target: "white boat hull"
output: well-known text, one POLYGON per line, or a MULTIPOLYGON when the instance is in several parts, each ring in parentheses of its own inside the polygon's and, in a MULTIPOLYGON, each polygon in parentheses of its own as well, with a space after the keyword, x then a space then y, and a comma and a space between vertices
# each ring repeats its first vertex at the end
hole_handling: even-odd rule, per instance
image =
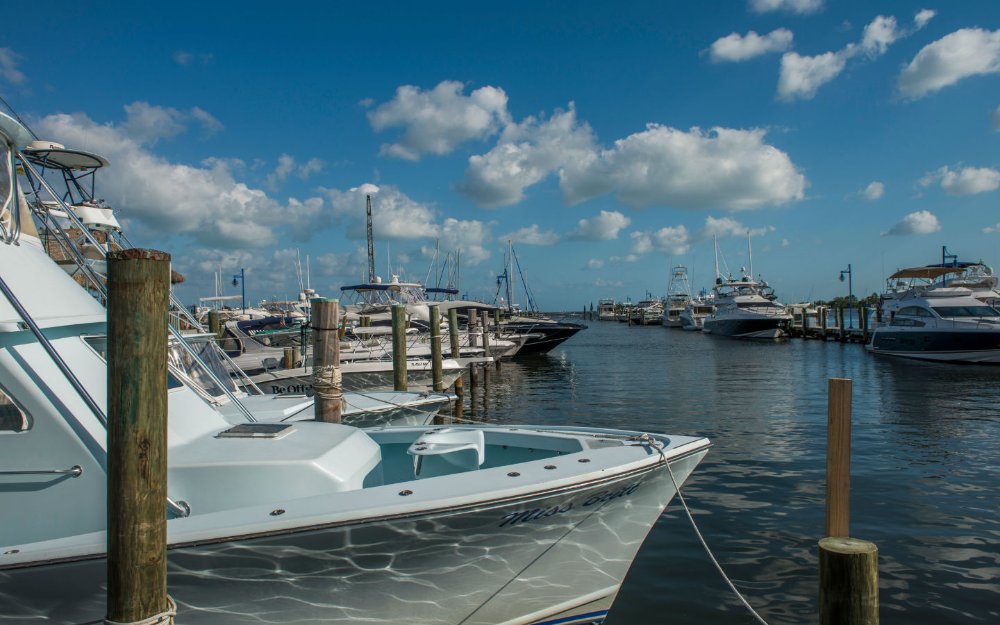
MULTIPOLYGON (((168 590, 178 607, 177 622, 187 625, 258 625, 264 621, 298 625, 322 623, 422 623, 484 625, 550 622, 599 622, 604 619, 643 540, 676 491, 663 462, 565 488, 445 510, 298 528, 256 537, 206 541, 199 544, 173 545, 168 555, 168 590)), ((0 624, 21 623, 30 618, 56 625, 100 622, 105 613, 105 561, 103 556, 60 563, 4 570, 2 590, 5 601, 0 624)), ((706 447, 670 462, 676 480, 682 484, 707 451, 706 447)), ((186 520, 169 520, 168 527, 186 520)))

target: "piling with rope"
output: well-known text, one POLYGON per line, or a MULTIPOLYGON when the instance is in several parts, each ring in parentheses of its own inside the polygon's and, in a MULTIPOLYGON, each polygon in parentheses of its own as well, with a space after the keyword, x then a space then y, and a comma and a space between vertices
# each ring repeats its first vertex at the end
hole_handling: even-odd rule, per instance
POLYGON ((340 343, 338 327, 339 300, 330 298, 313 298, 311 302, 311 319, 313 343, 313 367, 312 384, 314 396, 314 418, 318 421, 337 423, 341 422, 343 407, 343 395, 340 365, 340 343))
POLYGON ((107 603, 106 622, 131 623, 154 619, 161 623, 172 622, 173 605, 167 594, 166 570, 167 468, 167 338, 170 273, 170 254, 156 250, 128 249, 108 254, 108 319, 107 536, 107 603))

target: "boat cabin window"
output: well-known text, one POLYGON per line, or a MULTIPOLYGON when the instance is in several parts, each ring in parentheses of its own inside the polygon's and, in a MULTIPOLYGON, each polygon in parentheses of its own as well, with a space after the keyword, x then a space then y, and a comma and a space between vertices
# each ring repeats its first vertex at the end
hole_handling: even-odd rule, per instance
POLYGON ((896 314, 896 315, 920 317, 933 317, 934 315, 926 308, 914 306, 901 308, 896 314))
MULTIPOLYGON (((85 343, 96 352, 101 359, 107 362, 107 335, 91 335, 82 337, 85 343)), ((181 387, 183 384, 175 377, 168 372, 167 381, 167 390, 181 387)))
POLYGON ((0 433, 9 432, 22 432, 30 429, 31 422, 28 416, 7 394, 3 389, 0 389, 0 433))
POLYGON ((934 311, 944 318, 979 317, 1000 317, 1000 312, 993 308, 985 305, 979 306, 974 305, 972 306, 935 306, 934 311))
POLYGON ((777 304, 773 302, 749 302, 745 303, 737 303, 738 308, 743 309, 747 309, 760 308, 758 309, 773 308, 779 309, 783 308, 777 304))

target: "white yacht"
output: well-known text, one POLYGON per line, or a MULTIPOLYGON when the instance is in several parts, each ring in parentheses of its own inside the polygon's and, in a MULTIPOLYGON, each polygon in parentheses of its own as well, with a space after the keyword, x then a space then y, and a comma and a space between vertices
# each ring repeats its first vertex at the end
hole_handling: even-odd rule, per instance
MULTIPOLYGON (((238 426, 179 376, 169 383, 168 473, 163 513, 167 518, 167 584, 181 624, 208 625, 424 622, 477 625, 603 621, 641 544, 673 496, 708 451, 707 439, 585 427, 482 426, 359 429, 325 422, 261 423, 250 415, 238 426)), ((100 622, 106 617, 107 511, 107 399, 111 394, 104 357, 90 339, 107 333, 105 308, 48 257, 37 228, 52 225, 41 197, 71 212, 20 151, 34 136, 13 118, 0 113, 0 474, 0 623, 42 622, 60 625, 100 622)), ((93 293, 103 295, 103 280, 82 259, 79 265, 93 293)))
POLYGON ((716 283, 713 289, 715 310, 703 320, 703 333, 742 338, 776 339, 784 336, 792 318, 783 305, 777 302, 772 289, 763 281, 755 279, 752 274, 752 251, 750 255, 751 268, 749 272, 745 268, 741 268, 739 279, 731 277, 723 278, 718 269, 718 261, 716 255, 716 283))
POLYGON ((691 299, 691 288, 686 267, 679 265, 673 268, 663 312, 663 325, 667 327, 685 327, 681 316, 691 299))
POLYGON ((889 279, 891 287, 883 296, 881 304, 881 323, 874 327, 867 349, 873 353, 936 361, 999 364, 1000 360, 1000 312, 982 301, 974 290, 963 286, 940 286, 941 282, 948 283, 946 276, 962 272, 962 268, 932 266, 904 269, 896 272, 889 279))
POLYGON ((689 300, 679 315, 681 326, 684 330, 699 331, 703 329, 704 320, 715 312, 714 298, 704 293, 695 298, 689 300))

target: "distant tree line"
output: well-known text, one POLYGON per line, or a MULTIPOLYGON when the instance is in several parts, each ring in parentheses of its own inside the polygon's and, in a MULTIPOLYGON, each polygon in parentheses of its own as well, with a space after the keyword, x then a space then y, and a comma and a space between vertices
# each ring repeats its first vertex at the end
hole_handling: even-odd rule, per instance
MULTIPOLYGON (((866 297, 854 296, 853 306, 857 307, 859 304, 869 308, 878 306, 880 297, 878 294, 874 292, 866 297)), ((818 306, 827 306, 833 308, 842 307, 846 308, 849 304, 849 298, 846 296, 839 296, 826 301, 818 300, 812 303, 818 306)))

